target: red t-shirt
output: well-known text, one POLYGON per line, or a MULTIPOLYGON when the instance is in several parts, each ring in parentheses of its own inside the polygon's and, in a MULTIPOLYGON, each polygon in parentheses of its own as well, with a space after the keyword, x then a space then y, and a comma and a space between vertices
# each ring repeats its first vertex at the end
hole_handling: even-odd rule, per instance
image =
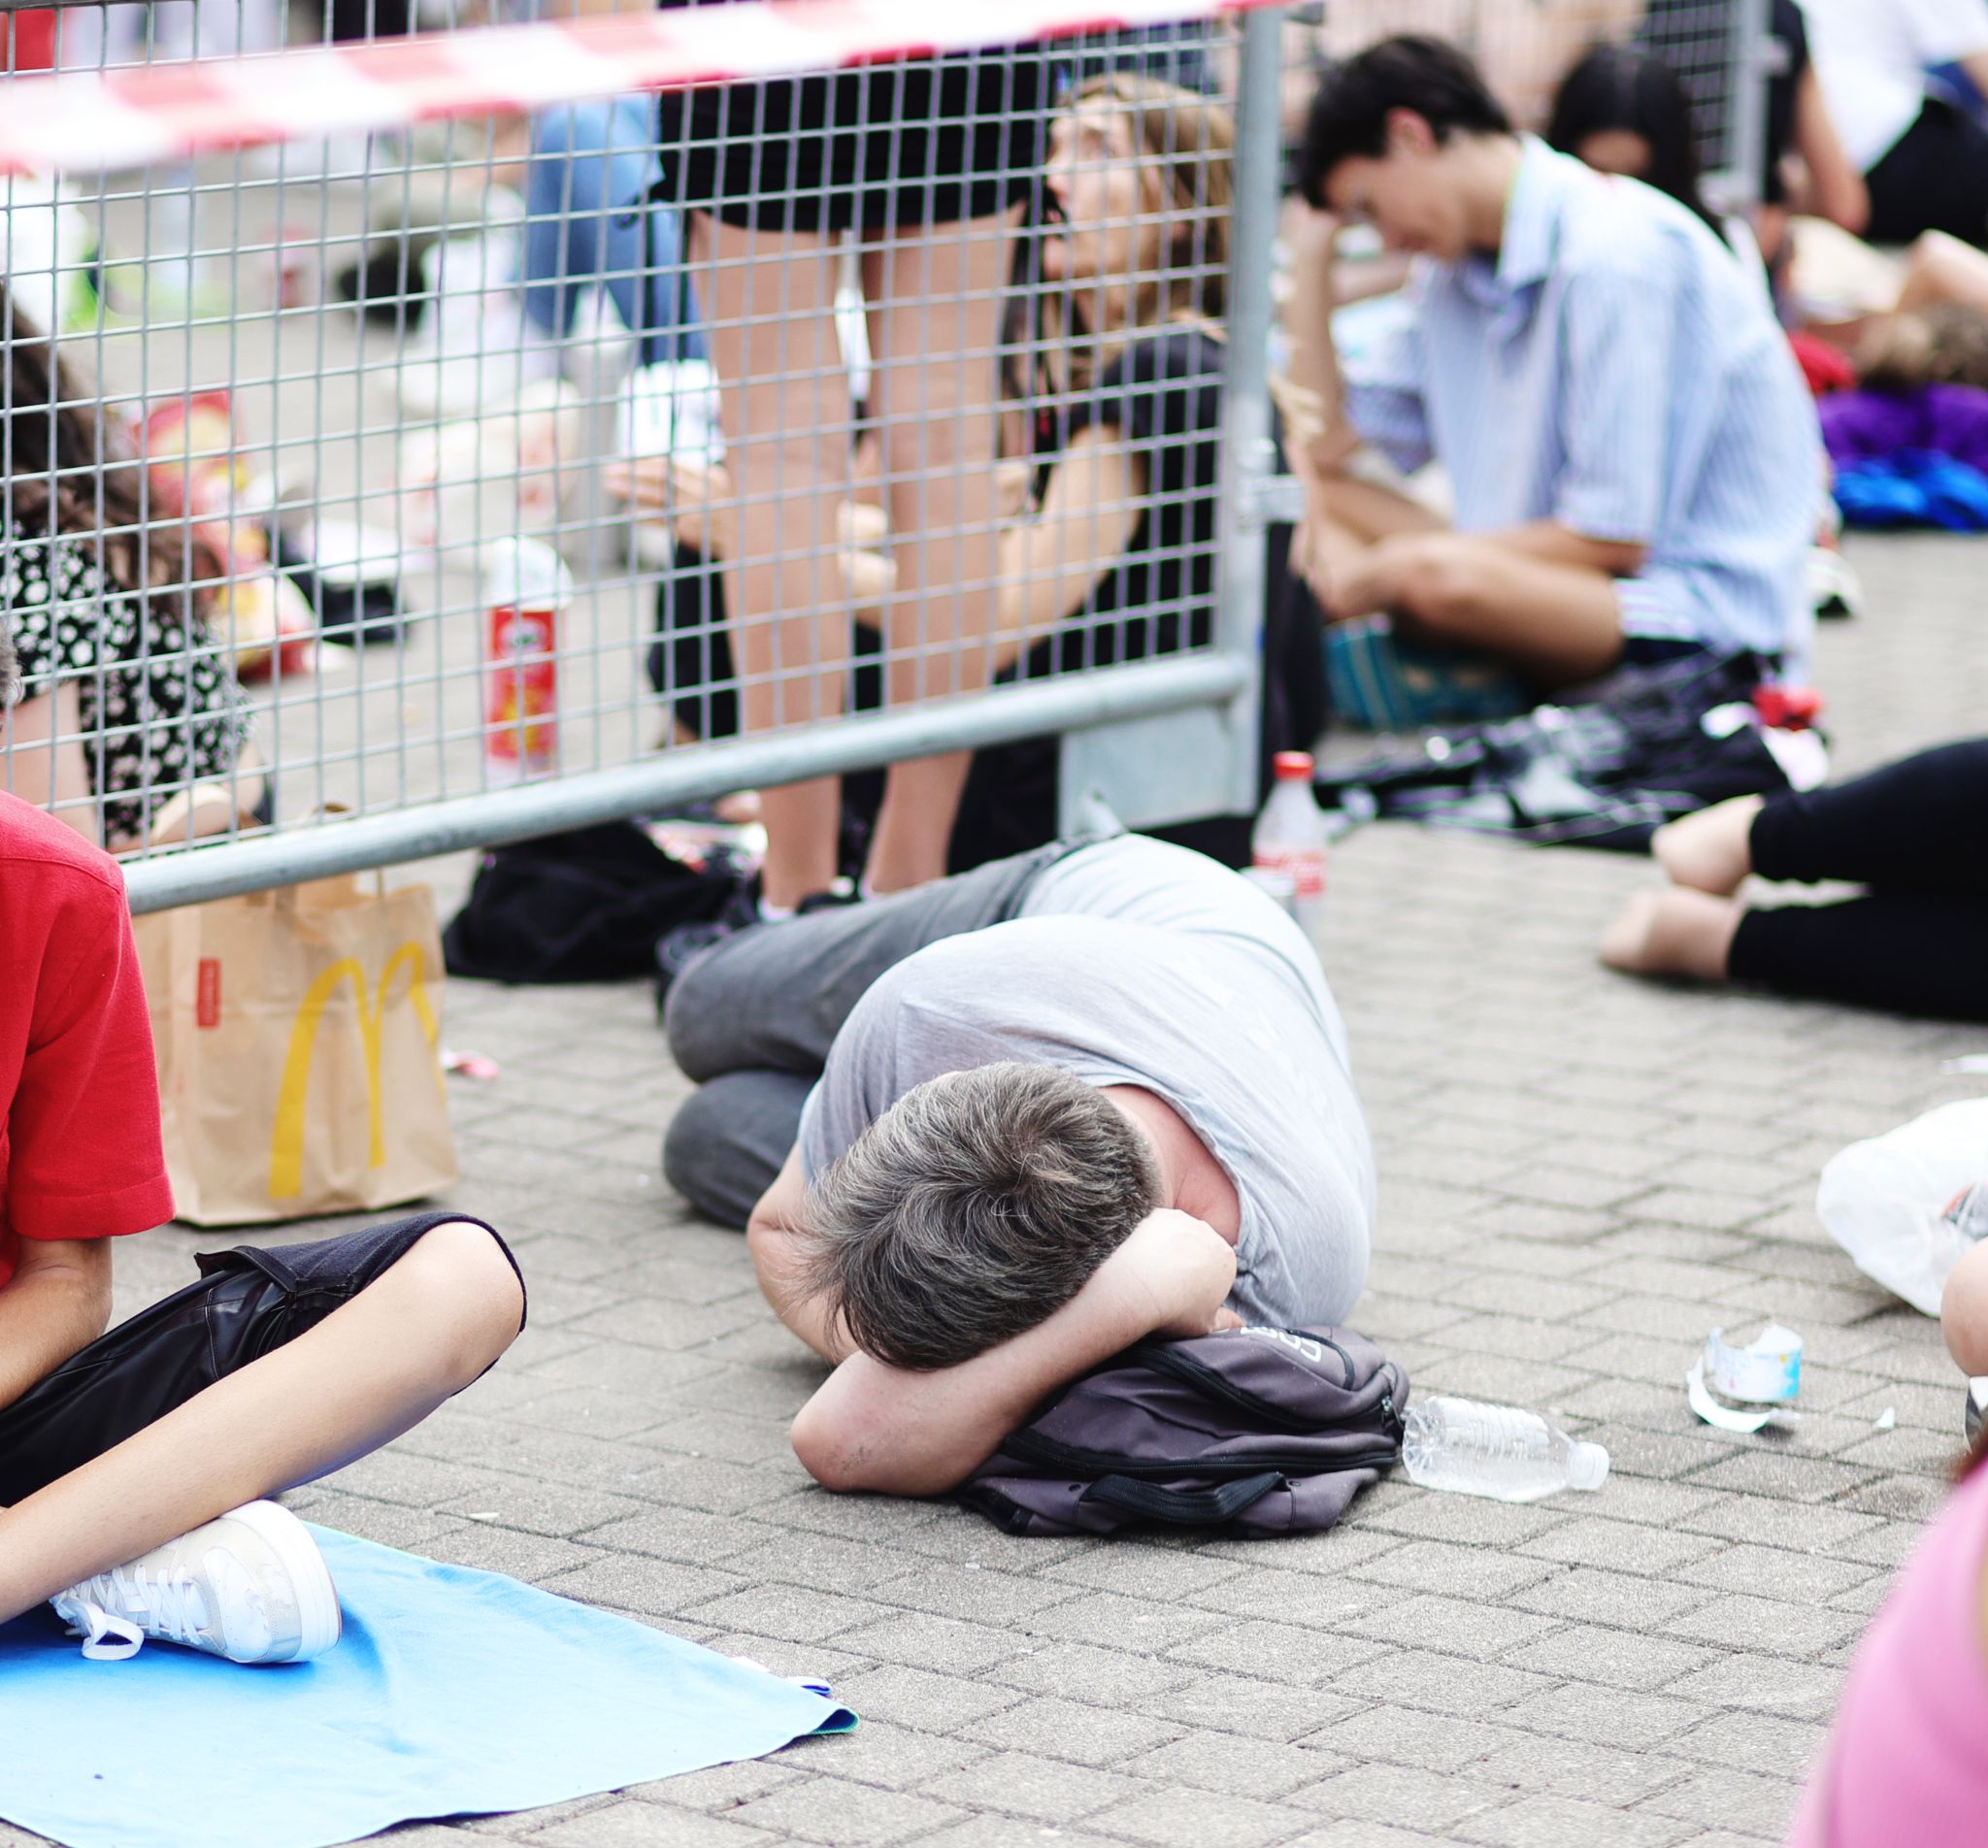
POLYGON ((173 1201, 163 1157, 157 1079, 147 1005, 121 876, 112 860, 66 826, 11 795, 0 793, 0 1287, 14 1276, 21 1239, 68 1240, 140 1233, 172 1218, 173 1201))

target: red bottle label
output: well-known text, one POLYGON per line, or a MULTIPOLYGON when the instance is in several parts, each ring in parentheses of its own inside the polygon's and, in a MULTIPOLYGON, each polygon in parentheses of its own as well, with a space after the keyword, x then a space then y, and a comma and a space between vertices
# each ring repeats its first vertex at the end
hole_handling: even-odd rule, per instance
POLYGON ((196 1006, 196 1026, 201 1029, 214 1029, 219 1025, 221 1006, 221 964, 217 958, 201 958, 197 966, 196 1006))

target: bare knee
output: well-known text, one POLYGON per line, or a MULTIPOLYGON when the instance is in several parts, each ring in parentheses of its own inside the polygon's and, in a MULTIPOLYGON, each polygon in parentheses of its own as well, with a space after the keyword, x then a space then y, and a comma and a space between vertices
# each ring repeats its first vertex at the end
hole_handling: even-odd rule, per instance
POLYGON ((1951 1357, 1970 1377, 1988 1374, 1988 1243, 1981 1243, 1965 1252, 1948 1276, 1941 1299, 1941 1329, 1951 1357))
POLYGON ((494 1237, 482 1227, 466 1221, 449 1221, 422 1235, 382 1280, 407 1296, 411 1336, 418 1329, 418 1349, 435 1383, 452 1394, 475 1381, 506 1351, 520 1331, 526 1300, 518 1274, 494 1237))
POLYGON ((1420 538, 1408 543, 1407 559, 1401 581, 1401 608, 1424 627, 1448 636, 1469 632, 1480 610, 1478 578, 1464 551, 1445 539, 1420 538))

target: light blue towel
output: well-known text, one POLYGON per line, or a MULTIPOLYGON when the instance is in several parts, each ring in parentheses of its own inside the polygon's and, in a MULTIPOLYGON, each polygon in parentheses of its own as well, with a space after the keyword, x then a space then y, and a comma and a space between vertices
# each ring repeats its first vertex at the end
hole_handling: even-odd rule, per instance
POLYGON ((87 1663, 47 1608, 0 1628, 0 1818, 76 1848, 328 1848, 408 1819, 524 1809, 771 1752, 803 1735, 853 1727, 854 1717, 815 1693, 647 1627, 486 1572, 441 1565, 323 1529, 314 1529, 338 1587, 346 1620, 341 1643, 313 1664, 251 1669, 155 1642, 126 1663, 87 1663))

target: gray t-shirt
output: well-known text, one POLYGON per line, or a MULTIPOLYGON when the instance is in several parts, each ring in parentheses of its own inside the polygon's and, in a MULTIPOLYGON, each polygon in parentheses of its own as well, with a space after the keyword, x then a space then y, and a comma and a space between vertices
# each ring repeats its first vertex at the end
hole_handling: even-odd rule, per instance
POLYGON ((811 1183, 909 1089, 941 1074, 1014 1059, 1059 1066, 1091 1085, 1140 1085, 1176 1109, 1226 1170, 1242 1204, 1234 1306, 1246 1320, 1293 1326, 1342 1321, 1360 1293, 1369 1262, 1375 1193, 1372 1148, 1349 1072, 1343 1028, 1312 949, 1291 918, 1256 888, 1199 853, 1126 836, 1069 855, 1034 882, 1015 920, 934 942, 887 972, 866 992, 838 1036, 803 1114, 799 1149, 811 1183))

